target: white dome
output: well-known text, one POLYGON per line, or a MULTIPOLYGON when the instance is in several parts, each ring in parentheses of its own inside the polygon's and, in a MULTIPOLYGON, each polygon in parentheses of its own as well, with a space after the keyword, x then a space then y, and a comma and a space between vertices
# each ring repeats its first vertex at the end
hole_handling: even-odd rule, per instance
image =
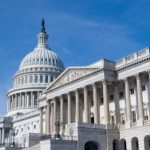
POLYGON ((37 67, 44 66, 50 66, 64 69, 64 66, 62 61, 58 56, 58 55, 49 49, 45 47, 38 47, 34 49, 35 50, 26 55, 24 59, 23 59, 21 63, 19 71, 20 70, 25 69, 25 68, 34 67, 39 66, 37 67))

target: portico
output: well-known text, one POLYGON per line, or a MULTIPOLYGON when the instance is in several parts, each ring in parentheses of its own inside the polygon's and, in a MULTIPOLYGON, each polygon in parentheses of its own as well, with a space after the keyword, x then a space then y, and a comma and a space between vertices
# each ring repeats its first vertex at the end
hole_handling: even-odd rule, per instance
MULTIPOLYGON (((75 75, 73 80, 69 81, 64 80, 68 76, 73 72, 67 71, 56 80, 51 86, 46 89, 45 93, 47 94, 45 98, 47 102, 45 104, 41 101, 42 107, 47 108, 45 114, 46 112, 46 128, 45 132, 48 134, 55 134, 55 126, 56 118, 60 116, 61 128, 61 133, 65 132, 65 125, 70 124, 76 122, 84 123, 105 124, 114 124, 118 125, 118 124, 122 125, 121 117, 121 113, 123 108, 120 108, 122 104, 122 99, 121 95, 123 92, 123 98, 125 103, 124 107, 124 114, 126 114, 125 120, 126 127, 130 127, 134 119, 132 118, 134 117, 131 109, 132 103, 131 101, 132 97, 132 87, 134 82, 136 94, 137 101, 136 105, 138 112, 136 112, 136 119, 139 125, 143 125, 142 124, 144 120, 143 108, 144 110, 143 104, 143 100, 141 80, 143 80, 143 75, 147 77, 147 82, 149 82, 149 76, 150 78, 149 72, 138 73, 134 75, 126 77, 117 81, 116 81, 114 77, 113 69, 107 70, 103 70, 96 68, 91 68, 93 69, 89 74, 89 78, 87 74, 76 78, 75 75), (114 110, 110 110, 110 106, 114 106, 114 110), (63 84, 62 80, 66 81, 63 84), (101 111, 105 112, 102 115, 101 111), (92 78, 90 75, 92 72, 92 78), (74 82, 74 84, 71 83, 74 82)), ((108 63, 107 61, 103 63, 108 63)), ((78 71, 81 69, 79 67, 78 71)))

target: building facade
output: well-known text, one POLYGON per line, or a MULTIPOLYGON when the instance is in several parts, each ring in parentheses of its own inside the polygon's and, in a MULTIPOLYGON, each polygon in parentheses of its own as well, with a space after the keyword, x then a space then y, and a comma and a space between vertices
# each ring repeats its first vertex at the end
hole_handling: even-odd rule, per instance
POLYGON ((42 150, 87 150, 150 150, 150 48, 147 48, 115 61, 111 61, 106 59, 102 59, 90 65, 79 67, 81 66, 69 67, 65 70, 63 62, 48 46, 48 36, 45 30, 44 20, 42 23, 41 31, 38 35, 38 43, 36 48, 23 59, 19 68, 13 78, 14 83, 12 88, 8 91, 8 103, 7 108, 8 110, 6 116, 0 119, 0 146, 7 149, 9 147, 16 149, 22 149, 25 147, 31 150, 33 149, 42 150))
POLYGON ((71 136, 77 140, 77 149, 81 150, 88 149, 92 150, 91 145, 95 145, 96 149, 101 150, 140 150, 149 150, 150 148, 150 108, 149 104, 150 98, 150 49, 147 48, 143 50, 130 55, 114 62, 104 59, 90 65, 83 67, 69 67, 51 84, 47 88, 44 92, 43 96, 39 98, 40 118, 40 132, 42 133, 54 135, 57 131, 55 124, 57 117, 60 117, 61 127, 60 133, 63 139, 63 135, 67 136, 71 136), (43 123, 44 117, 46 121, 43 123))

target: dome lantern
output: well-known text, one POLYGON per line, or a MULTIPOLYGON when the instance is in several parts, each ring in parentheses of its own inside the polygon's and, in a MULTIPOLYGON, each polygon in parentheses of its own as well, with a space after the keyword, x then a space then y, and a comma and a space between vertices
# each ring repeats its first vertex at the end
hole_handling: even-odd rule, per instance
POLYGON ((45 22, 43 18, 42 20, 41 27, 41 31, 38 35, 38 43, 37 47, 44 47, 48 48, 48 36, 45 30, 45 22))

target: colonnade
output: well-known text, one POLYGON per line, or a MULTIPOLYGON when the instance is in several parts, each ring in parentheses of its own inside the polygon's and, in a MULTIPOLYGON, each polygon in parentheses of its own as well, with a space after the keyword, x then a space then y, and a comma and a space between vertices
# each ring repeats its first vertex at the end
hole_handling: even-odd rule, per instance
MULTIPOLYGON (((56 131, 55 126, 56 119, 58 114, 59 114, 61 125, 62 123, 61 129, 63 132, 64 128, 64 124, 69 124, 73 122, 83 122, 88 123, 92 122, 90 121, 89 106, 90 108, 89 101, 89 96, 88 94, 89 90, 91 91, 90 87, 91 88, 92 88, 93 101, 94 113, 94 123, 96 124, 100 123, 99 115, 98 96, 98 90, 97 85, 95 82, 94 84, 77 89, 68 93, 64 94, 52 99, 48 100, 45 109, 46 115, 45 113, 46 121, 45 126, 47 134, 48 134, 52 133, 56 131), (82 98, 84 111, 79 108, 81 99, 82 98), (74 98, 75 104, 75 114, 73 114, 73 109, 72 104, 74 98), (81 119, 81 113, 83 113, 83 117, 81 119), (64 105, 68 106, 66 110, 64 105), (66 112, 67 110, 67 114, 66 116, 66 112)), ((106 124, 109 124, 110 123, 109 114, 109 107, 107 89, 107 82, 105 81, 103 81, 103 96, 105 108, 105 115, 106 121, 105 119, 106 124)), ((41 107, 40 110, 40 132, 43 133, 43 113, 44 107, 41 107)))
POLYGON ((17 93, 9 95, 8 100, 8 104, 7 108, 8 106, 8 111, 11 110, 21 108, 28 108, 33 107, 37 105, 37 102, 36 101, 39 96, 39 93, 40 95, 41 91, 29 91, 31 92, 26 91, 28 92, 17 93))
MULTIPOLYGON (((105 80, 101 81, 82 87, 61 95, 48 100, 47 99, 47 104, 45 108, 46 120, 45 126, 47 134, 51 134, 55 133, 55 124, 57 115, 59 114, 61 124, 69 124, 74 122, 78 122, 91 123, 90 116, 90 105, 89 91, 92 92, 92 99, 94 111, 93 116, 94 114, 94 124, 100 124, 100 108, 99 106, 101 102, 100 101, 99 95, 98 93, 102 92, 103 98, 104 112, 105 124, 110 124, 109 98, 108 95, 109 95, 108 86, 111 84, 113 88, 114 101, 115 105, 115 124, 118 124, 120 121, 119 90, 119 86, 119 82, 123 82, 124 86, 125 100, 126 110, 125 108, 126 118, 126 123, 130 123, 132 122, 131 115, 131 110, 130 89, 129 79, 134 78, 136 82, 137 95, 136 100, 137 98, 137 104, 139 117, 138 118, 138 122, 142 123, 144 121, 143 108, 143 102, 141 78, 141 74, 137 74, 136 76, 128 77, 123 80, 116 82, 108 82, 105 80), (81 106, 83 102, 83 109, 80 109, 80 104, 81 106), (70 104, 72 103, 76 104, 74 105, 70 104), (66 114, 67 111, 67 116, 66 114), (74 113, 76 114, 71 114, 74 113)), ((43 108, 45 107, 41 107, 40 110, 40 132, 43 133, 43 108)), ((149 81, 149 89, 150 87, 150 72, 148 72, 149 81)), ((61 128, 62 132, 64 129, 64 125, 62 125, 61 128)))
POLYGON ((55 78, 56 75, 51 76, 47 74, 42 74, 44 73, 40 74, 31 74, 19 76, 16 77, 14 81, 14 87, 17 87, 21 85, 32 83, 48 83, 53 81, 56 77, 55 78))

